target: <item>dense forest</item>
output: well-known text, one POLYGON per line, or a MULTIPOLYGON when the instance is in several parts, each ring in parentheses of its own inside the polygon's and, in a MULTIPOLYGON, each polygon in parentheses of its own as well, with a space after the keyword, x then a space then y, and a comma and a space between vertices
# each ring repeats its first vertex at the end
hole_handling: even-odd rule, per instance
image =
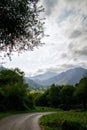
POLYGON ((50 86, 49 87, 47 90, 43 90, 43 93, 42 91, 31 93, 31 90, 30 92, 28 84, 25 83, 24 76, 24 72, 17 68, 13 69, 9 69, 1 70, 0 73, 0 111, 15 110, 28 110, 33 108, 36 106, 47 107, 60 108, 64 110, 77 109, 83 109, 83 110, 87 109, 87 77, 83 77, 80 81, 79 83, 74 86, 70 85, 63 85, 59 86, 54 84, 50 86))

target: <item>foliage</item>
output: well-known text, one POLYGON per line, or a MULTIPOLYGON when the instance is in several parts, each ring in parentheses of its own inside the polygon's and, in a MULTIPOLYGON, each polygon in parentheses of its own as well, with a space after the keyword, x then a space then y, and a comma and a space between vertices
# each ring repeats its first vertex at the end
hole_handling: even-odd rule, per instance
POLYGON ((82 112, 68 111, 61 111, 59 110, 58 112, 53 114, 44 116, 42 117, 40 122, 42 126, 43 125, 44 126, 46 130, 87 130, 87 112, 82 112))
POLYGON ((53 84, 50 88, 49 90, 48 97, 48 102, 51 107, 58 107, 60 103, 60 96, 59 98, 60 88, 61 90, 60 86, 57 86, 53 84))
POLYGON ((10 70, 8 69, 0 71, 0 100, 1 98, 0 103, 0 111, 9 110, 24 110, 30 108, 34 107, 33 106, 33 102, 31 96, 30 98, 28 94, 27 96, 28 86, 29 85, 25 84, 23 76, 25 74, 17 68, 13 70, 10 70))
POLYGON ((83 77, 80 81, 77 87, 76 88, 75 95, 77 96, 78 100, 78 102, 82 103, 83 107, 83 109, 86 109, 87 99, 87 77, 83 77))
POLYGON ((77 86, 67 85, 59 86, 54 84, 48 89, 42 92, 43 91, 32 92, 34 93, 30 92, 30 91, 27 84, 24 81, 24 73, 20 70, 17 68, 13 70, 8 70, 10 69, 0 71, 0 107, 0 111, 8 110, 12 109, 22 110, 29 109, 33 108, 32 109, 36 106, 46 107, 61 108, 65 110, 76 109, 81 109, 81 104, 83 107, 83 109, 87 109, 87 78, 85 77, 81 79, 77 86))
POLYGON ((63 110, 78 109, 78 108, 81 109, 87 109, 87 77, 83 77, 78 84, 78 85, 75 86, 71 85, 65 85, 59 86, 54 84, 50 86, 51 87, 44 92, 45 93, 41 93, 37 96, 39 97, 36 97, 35 102, 37 106, 46 106, 58 108, 62 108, 63 110))
POLYGON ((17 52, 25 51, 30 49, 31 50, 36 46, 41 45, 41 39, 44 34, 43 29, 43 25, 44 23, 40 20, 39 16, 40 12, 44 11, 43 10, 43 7, 41 6, 38 7, 38 0, 0 0, 0 51, 6 51, 8 56, 13 51, 19 51, 17 52))
POLYGON ((39 94, 40 95, 36 98, 35 103, 36 101, 36 105, 43 106, 47 106, 57 108, 62 108, 67 110, 72 108, 75 102, 74 95, 75 87, 70 85, 60 86, 53 84, 54 85, 50 85, 52 86, 44 92, 45 93, 39 94))
POLYGON ((37 97, 35 99, 35 105, 38 106, 48 106, 48 101, 47 97, 49 90, 47 90, 43 93, 38 93, 37 97))
POLYGON ((60 101, 62 105, 61 105, 63 109, 67 110, 70 109, 71 109, 71 108, 74 103, 74 96, 73 96, 75 89, 75 87, 71 85, 65 85, 65 87, 64 85, 60 91, 60 101))

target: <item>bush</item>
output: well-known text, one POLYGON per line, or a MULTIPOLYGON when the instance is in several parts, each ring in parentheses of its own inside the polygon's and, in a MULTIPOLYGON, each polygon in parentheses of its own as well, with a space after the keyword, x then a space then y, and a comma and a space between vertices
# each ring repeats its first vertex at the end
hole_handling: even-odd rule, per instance
POLYGON ((62 130, 87 130, 87 128, 81 125, 80 123, 76 122, 72 122, 65 120, 62 125, 62 130))

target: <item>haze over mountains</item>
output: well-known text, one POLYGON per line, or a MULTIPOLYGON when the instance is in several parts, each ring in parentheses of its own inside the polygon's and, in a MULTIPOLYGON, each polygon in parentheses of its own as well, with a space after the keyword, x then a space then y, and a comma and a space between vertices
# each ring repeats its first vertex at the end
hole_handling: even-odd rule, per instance
MULTIPOLYGON (((29 89, 33 89, 35 90, 37 89, 41 89, 46 88, 53 84, 62 85, 64 85, 69 84, 74 85, 79 82, 82 77, 86 75, 87 75, 87 69, 79 67, 77 68, 70 69, 64 72, 60 73, 49 72, 49 71, 43 74, 37 75, 38 76, 28 77, 24 77, 25 82, 29 84, 29 89)), ((7 69, 1 66, 0 69, 0 70, 7 69)))
POLYGON ((42 85, 37 83, 31 79, 30 79, 27 77, 23 78, 25 79, 25 82, 29 84, 29 89, 35 90, 43 88, 43 86, 42 85))
POLYGON ((43 75, 33 76, 35 77, 30 77, 27 79, 31 78, 29 79, 32 80, 34 83, 39 85, 39 87, 42 86, 40 87, 45 88, 53 84, 64 85, 69 84, 74 85, 79 82, 81 78, 87 74, 87 69, 86 69, 79 67, 78 68, 74 68, 66 71, 59 74, 50 72, 42 74, 43 75))
POLYGON ((42 80, 46 80, 55 76, 59 74, 57 73, 56 73, 48 71, 48 72, 41 74, 40 74, 36 76, 30 77, 30 79, 44 81, 42 80))
POLYGON ((0 71, 3 70, 4 70, 7 69, 2 66, 0 66, 0 71))

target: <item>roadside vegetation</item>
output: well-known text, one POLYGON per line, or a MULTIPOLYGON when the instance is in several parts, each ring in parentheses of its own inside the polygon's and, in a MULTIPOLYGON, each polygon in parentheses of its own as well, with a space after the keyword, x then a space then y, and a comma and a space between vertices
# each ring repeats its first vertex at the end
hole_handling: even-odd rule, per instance
POLYGON ((59 110, 58 112, 50 115, 43 116, 41 119, 40 123, 43 127, 44 125, 45 130, 87 130, 87 111, 85 112, 68 111, 59 110))
POLYGON ((13 70, 8 69, 0 71, 0 112, 11 111, 9 110, 14 111, 14 110, 17 111, 21 111, 28 110, 34 107, 33 100, 32 96, 29 93, 28 86, 24 81, 24 73, 20 70, 17 68, 16 68, 13 70))

